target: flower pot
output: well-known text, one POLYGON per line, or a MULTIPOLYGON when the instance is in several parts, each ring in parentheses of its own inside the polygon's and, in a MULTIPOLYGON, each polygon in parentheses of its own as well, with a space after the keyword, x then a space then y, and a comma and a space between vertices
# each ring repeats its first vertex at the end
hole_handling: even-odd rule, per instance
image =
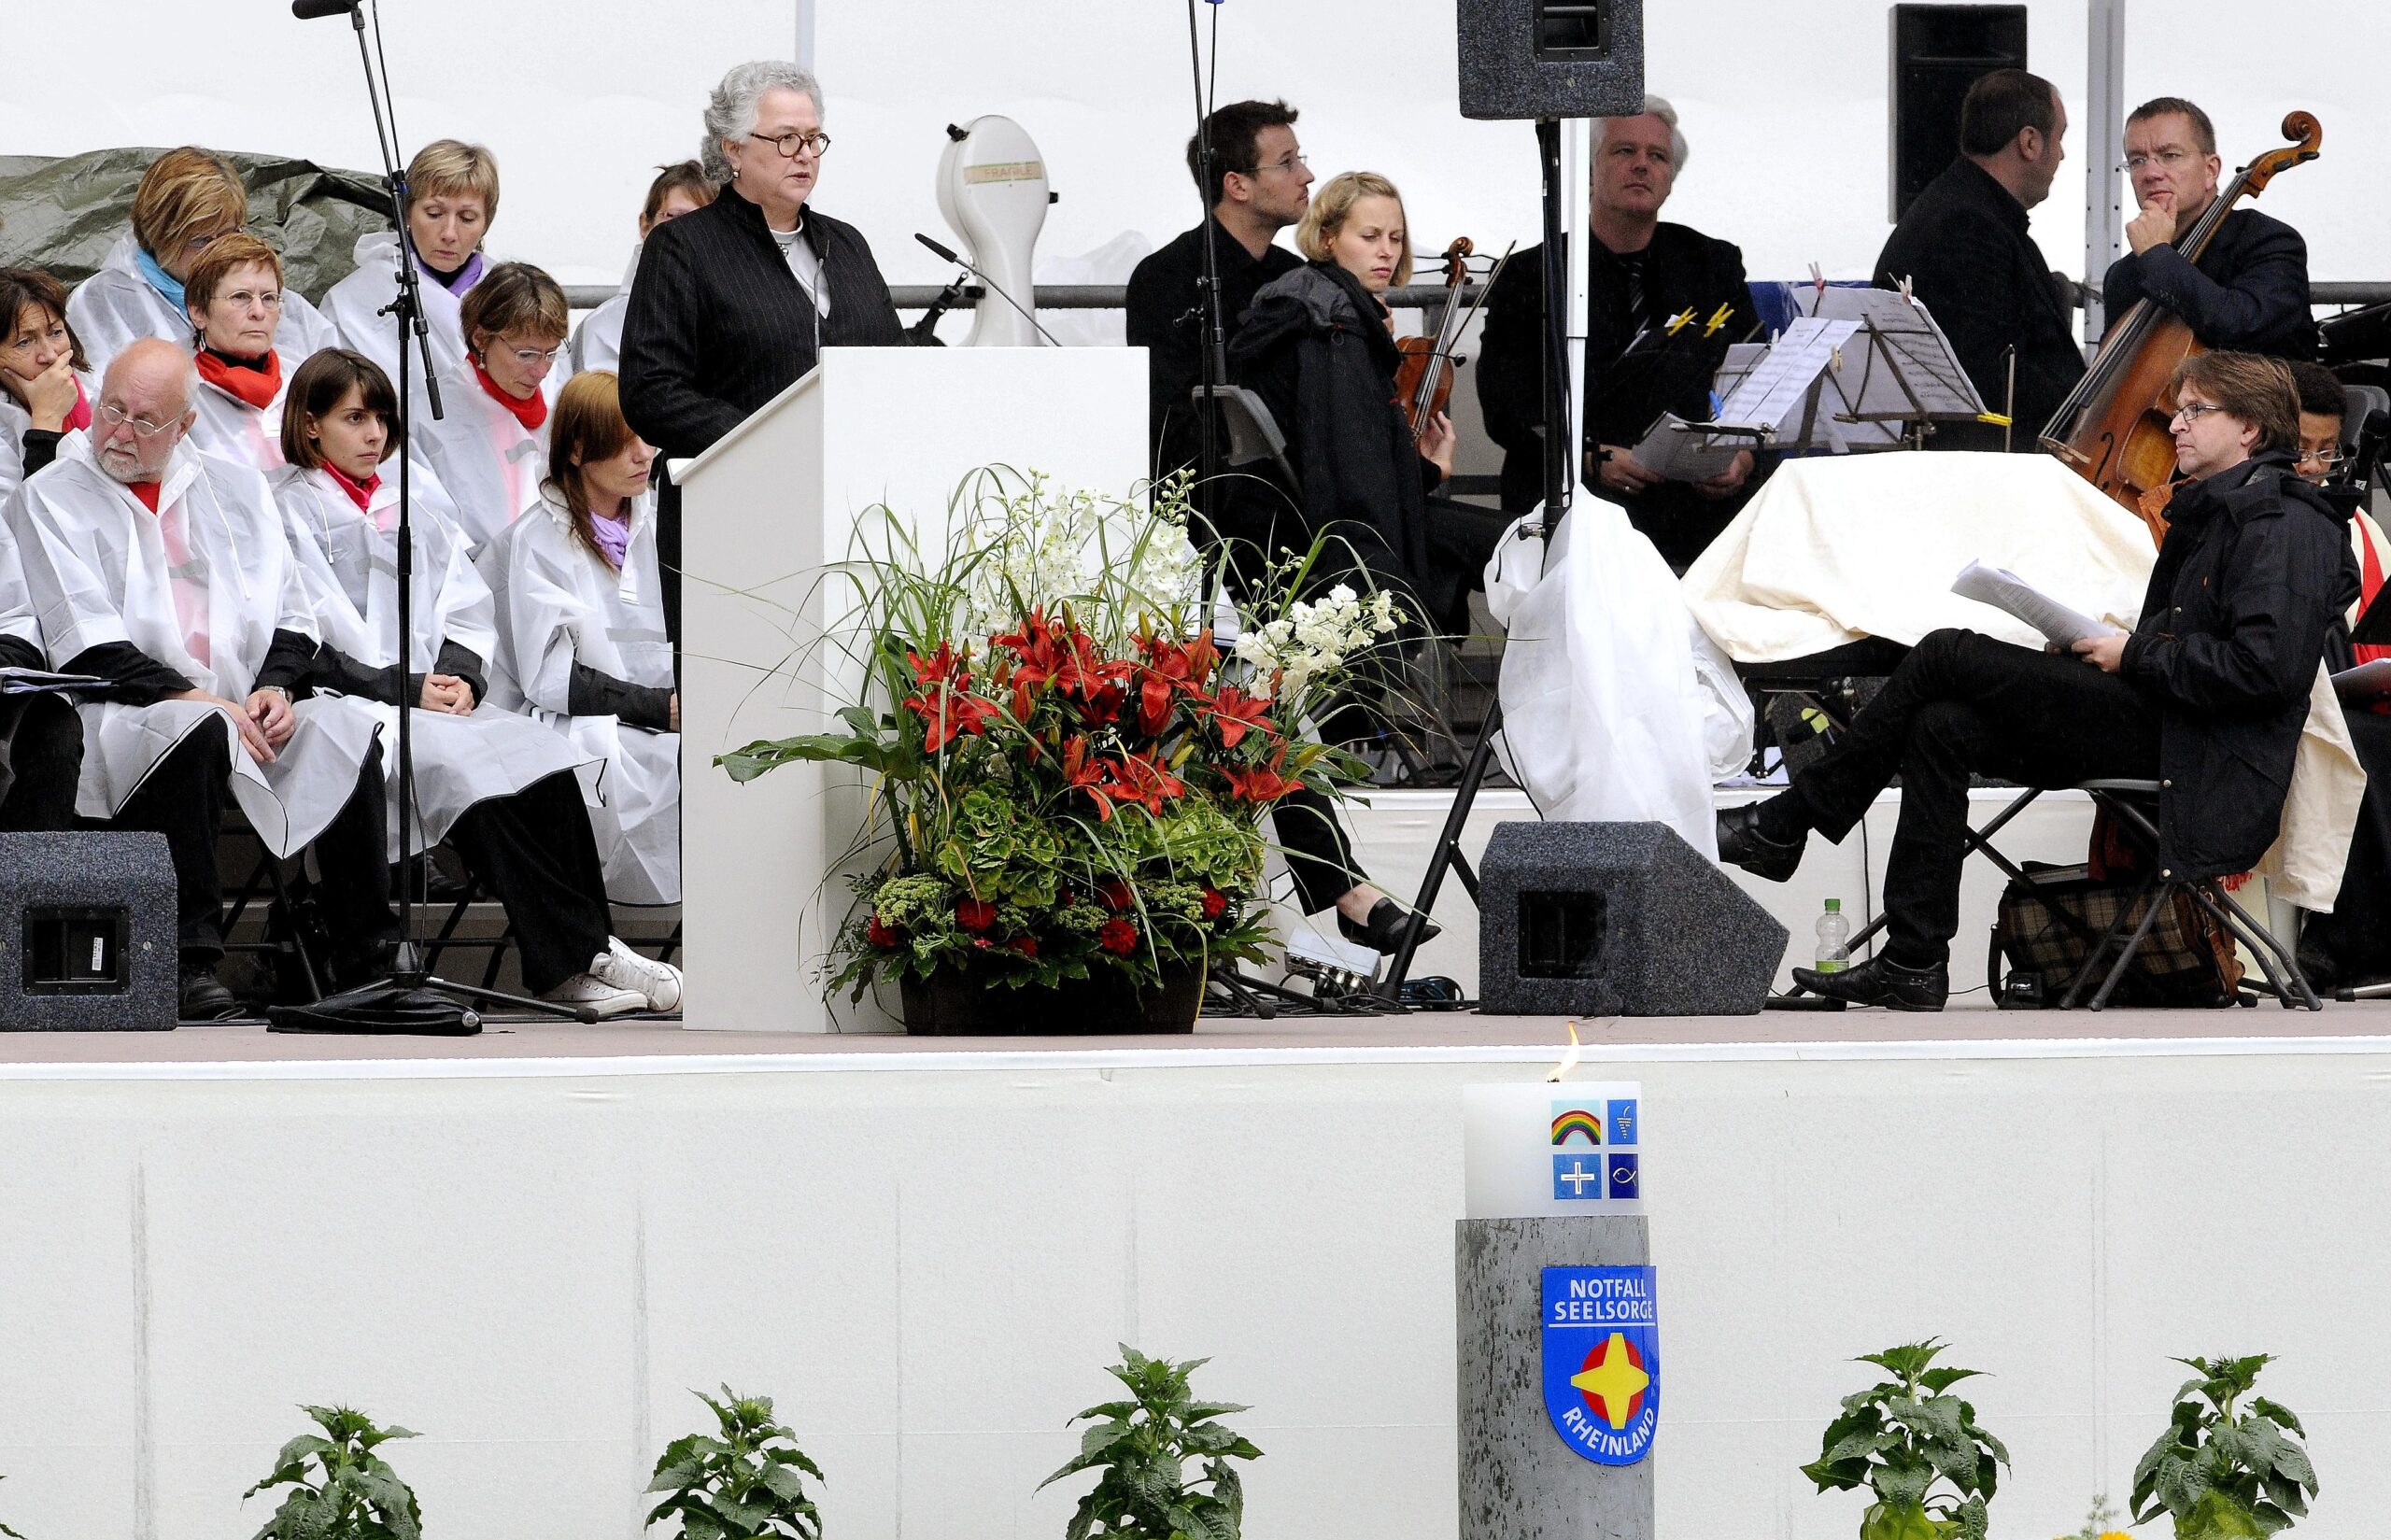
POLYGON ((902 1012, 908 1034, 937 1036, 1059 1036, 1192 1032, 1202 1005, 1205 973, 1192 963, 1165 969, 1159 990, 1138 992, 1124 974, 1108 971, 1084 980, 1066 981, 1051 988, 992 986, 964 970, 941 968, 927 981, 907 977, 901 982, 902 1012))

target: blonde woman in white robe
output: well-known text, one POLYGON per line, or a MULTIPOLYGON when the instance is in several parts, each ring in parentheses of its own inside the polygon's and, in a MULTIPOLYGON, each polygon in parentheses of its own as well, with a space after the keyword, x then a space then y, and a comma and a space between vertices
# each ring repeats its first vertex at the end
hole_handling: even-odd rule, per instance
POLYGON ((267 848, 282 857, 317 846, 324 913, 336 937, 335 973, 369 970, 395 939, 386 861, 380 756, 374 719, 356 702, 303 697, 320 633, 272 495, 258 472, 188 445, 196 381, 189 354, 172 343, 147 338, 129 346, 104 375, 92 432, 68 436, 52 464, 20 488, 9 508, 37 626, 51 667, 111 680, 109 696, 83 705, 84 750, 77 808, 85 816, 164 833, 177 868, 183 1012, 188 1020, 233 1014, 239 1006, 213 975, 221 949, 221 886, 215 852, 227 785, 267 848))
POLYGON ((655 228, 712 203, 717 190, 698 162, 692 160, 660 167, 650 188, 638 224, 639 238, 618 290, 585 318, 573 333, 569 351, 573 374, 595 370, 618 371, 624 318, 644 241, 655 228))
MULTIPOLYGON (((187 345, 191 332, 183 281, 196 259, 219 236, 248 228, 247 193, 232 163, 212 151, 187 146, 163 152, 148 167, 131 208, 131 230, 109 250, 99 270, 72 292, 66 316, 94 368, 104 370, 132 341, 153 337, 187 345)), ((294 292, 285 299, 283 344, 298 358, 338 342, 335 329, 304 297, 294 292)))
MULTIPOLYGON (((446 840, 502 905, 514 928, 526 987, 555 1002, 588 1007, 602 1017, 678 1006, 678 970, 639 956, 612 934, 601 867, 576 770, 599 758, 529 717, 485 706, 487 660, 497 648, 491 591, 467 558, 462 535, 439 513, 413 510, 412 641, 407 660, 415 790, 415 850, 446 840)), ((370 359, 338 348, 315 355, 293 378, 276 496, 323 633, 313 685, 367 703, 382 725, 383 742, 395 744, 399 699, 397 492, 380 468, 395 451, 396 389, 370 359)), ((399 813, 392 778, 391 827, 399 813)))
POLYGON ((445 417, 437 421, 418 413, 412 425, 417 449, 432 468, 454 505, 460 526, 476 551, 540 502, 540 486, 546 473, 549 416, 558 397, 558 360, 569 332, 569 311, 562 289, 547 274, 523 263, 500 263, 466 297, 460 315, 469 350, 463 363, 442 379, 445 417))
POLYGON ((53 276, 38 269, 0 269, 0 504, 28 477, 51 462, 64 434, 89 428, 98 384, 65 318, 66 292, 53 276))
MULTIPOLYGON (((446 138, 425 146, 407 165, 405 215, 433 370, 444 378, 464 365, 466 350, 460 318, 461 303, 490 265, 481 248, 499 204, 499 172, 495 158, 487 148, 446 138)), ((397 233, 378 230, 361 236, 354 248, 356 268, 327 293, 323 311, 337 329, 344 346, 368 357, 394 381, 400 374, 397 318, 385 312, 396 293, 401 247, 397 233)), ((406 365, 417 418, 429 418, 421 356, 411 352, 406 365)))
POLYGON ((636 438, 622 418, 616 375, 600 370, 574 376, 560 401, 543 503, 484 550, 477 562, 496 597, 500 639, 492 698, 502 703, 520 703, 578 745, 604 757, 603 807, 592 812, 611 897, 627 904, 675 903, 681 897, 679 834, 679 716, 672 648, 663 623, 650 476, 656 451, 636 438))

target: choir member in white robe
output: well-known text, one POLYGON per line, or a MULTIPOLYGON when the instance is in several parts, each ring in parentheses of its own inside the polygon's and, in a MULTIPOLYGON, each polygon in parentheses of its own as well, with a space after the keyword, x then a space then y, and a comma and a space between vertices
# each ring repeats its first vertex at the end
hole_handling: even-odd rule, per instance
POLYGON ((467 339, 467 359, 441 382, 446 417, 436 420, 418 411, 411 425, 417 449, 434 471, 455 508, 458 523, 476 550, 537 505, 547 465, 548 422, 559 385, 558 365, 571 321, 563 290, 546 273, 521 263, 502 263, 492 268, 467 296, 460 316, 467 339))
MULTIPOLYGON (((74 704, 64 695, 42 692, 0 696, 0 832, 63 832, 75 828, 83 728, 74 704)), ((6 519, 0 519, 0 667, 44 670, 49 666, 16 543, 6 519)))
POLYGON ((644 240, 656 227, 713 202, 716 190, 695 160, 661 167, 651 186, 637 226, 641 244, 635 246, 618 290, 585 318, 573 333, 568 353, 573 374, 595 370, 618 371, 624 318, 644 240))
POLYGON ((50 462, 64 434, 89 428, 97 382, 65 318, 66 292, 53 276, 37 269, 0 269, 0 504, 29 476, 50 462))
MULTIPOLYGON (((446 138, 425 146, 410 162, 406 174, 405 219, 413 246, 432 370, 444 378, 464 365, 466 349, 460 320, 460 304, 489 266, 481 247, 497 210, 500 188, 497 162, 488 148, 446 138)), ((396 232, 371 232, 360 237, 354 250, 356 269, 327 292, 324 308, 346 346, 373 360, 391 379, 401 377, 397 318, 384 312, 396 293, 401 247, 396 232)), ((406 365, 416 417, 429 418, 421 355, 412 351, 406 365)))
MULTIPOLYGON (((638 956, 612 934, 603 875, 576 768, 600 764, 597 756, 526 716, 486 706, 486 661, 496 649, 493 599, 453 526, 436 512, 414 509, 411 645, 405 695, 419 707, 411 716, 416 851, 446 839, 503 906, 516 934, 523 980, 531 992, 610 1016, 678 1005, 678 971, 638 956)), ((323 632, 313 685, 368 703, 383 724, 383 742, 396 743, 399 701, 397 487, 379 474, 385 457, 397 450, 395 387, 369 359, 337 348, 315 355, 294 376, 276 492, 323 632)), ((398 815, 396 777, 391 778, 391 827, 398 815)))
POLYGON ((24 483, 9 505, 37 626, 51 668, 109 679, 111 692, 81 707, 85 744, 77 805, 82 815, 165 834, 177 869, 184 1015, 195 1019, 233 1014, 239 1006, 213 975, 221 949, 221 887, 215 854, 227 784, 267 849, 283 857, 315 845, 336 977, 374 969, 396 937, 389 897, 381 759, 372 713, 338 698, 301 699, 320 641, 305 586, 270 490, 255 470, 195 451, 187 442, 197 379, 189 354, 174 343, 147 338, 130 345, 105 374, 92 432, 68 436, 52 465, 24 483))
MULTIPOLYGON (((215 153, 190 146, 162 153, 146 173, 132 205, 132 229, 109 250, 100 268, 70 295, 66 317, 95 368, 103 369, 131 342, 150 336, 187 345, 191 334, 182 282, 191 264, 215 238, 248 227, 248 196, 233 166, 215 153)), ((338 341, 334 328, 304 296, 293 292, 285 299, 283 346, 298 359, 338 341)))
POLYGON ((283 299, 281 260, 269 245, 245 232, 220 237, 193 263, 185 286, 189 316, 195 341, 194 362, 202 384, 192 402, 197 414, 190 437, 194 447, 270 474, 282 467, 281 427, 287 385, 296 363, 276 346, 283 299))
POLYGON ((681 897, 679 831, 679 717, 672 649, 664 629, 650 476, 656 451, 636 438, 621 417, 616 375, 601 371, 576 375, 565 388, 559 407, 549 481, 540 507, 486 547, 476 561, 496 597, 500 644, 491 680, 493 701, 528 706, 532 714, 604 760, 603 806, 592 812, 610 897, 626 904, 676 903, 681 897))

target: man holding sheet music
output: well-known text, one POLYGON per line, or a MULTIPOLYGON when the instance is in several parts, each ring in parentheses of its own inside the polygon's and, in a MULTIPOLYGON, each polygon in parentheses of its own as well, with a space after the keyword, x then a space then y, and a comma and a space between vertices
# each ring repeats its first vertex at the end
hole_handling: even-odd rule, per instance
POLYGON ((1940 1010, 1948 993, 1947 948, 1956 931, 1971 770, 2031 786, 2063 787, 2100 778, 2159 779, 2161 866, 2195 877, 2249 870, 2274 841, 2320 660, 2345 631, 2344 609, 2358 588, 2341 513, 2293 473, 2299 405, 2289 372, 2276 360, 2214 352, 2186 360, 2172 381, 2177 466, 2186 476, 2133 632, 2076 637, 2067 650, 2030 650, 1959 629, 1929 633, 1826 755, 1775 798, 1719 814, 1719 857, 1776 882, 1794 874, 1812 829, 1840 841, 1898 774, 1903 794, 1884 890, 1888 945, 1870 961, 1840 973, 1794 972, 1805 988, 1853 1003, 1940 1010))
MULTIPOLYGON (((1673 106, 1650 95, 1641 116, 1602 119, 1592 168, 1584 460, 1584 484, 1617 502, 1680 573, 1733 516, 1756 466, 1750 451, 1735 451, 1722 468, 1695 481, 1671 480, 1637 460, 1633 450, 1666 410, 1693 422, 1712 417, 1711 383, 1730 344, 1746 340, 1757 325, 1739 247, 1659 218, 1687 157, 1687 146, 1673 106)), ((1490 295, 1476 376, 1489 434, 1507 451, 1501 484, 1505 509, 1523 513, 1542 498, 1541 341, 1545 323, 1540 246, 1515 253, 1490 295)))
MULTIPOLYGON (((2073 333, 2072 287, 2050 267, 2030 232, 2029 211, 2046 199, 2064 155, 2065 109, 2051 83, 2021 69, 1990 71, 1974 84, 1961 105, 1961 156, 1917 194, 1881 251, 1873 275, 1878 288, 1908 287, 1936 319, 1989 411, 2014 417, 2005 443, 2012 451, 2039 451, 2039 432, 2085 372, 2073 333), (2016 386, 2013 407, 2009 382, 2014 351, 2016 386)), ((1930 448, 1999 450, 2005 445, 2002 428, 1982 423, 1944 423, 1927 442, 1930 448)))

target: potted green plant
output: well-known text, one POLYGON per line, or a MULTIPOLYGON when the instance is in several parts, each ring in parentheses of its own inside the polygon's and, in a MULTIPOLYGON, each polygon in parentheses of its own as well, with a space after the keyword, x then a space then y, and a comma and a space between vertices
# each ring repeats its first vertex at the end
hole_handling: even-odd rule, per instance
POLYGON ((817 1507, 808 1494, 803 1478, 825 1479, 817 1465, 803 1453, 790 1429, 777 1422, 771 1398, 737 1396, 726 1384, 719 1399, 693 1391, 716 1415, 719 1437, 695 1434, 672 1442, 658 1460, 648 1492, 667 1494, 646 1518, 647 1528, 677 1517, 683 1540, 819 1540, 822 1531, 817 1507))
POLYGON ((375 1450, 386 1441, 417 1436, 403 1427, 378 1428, 365 1414, 348 1407, 303 1406, 323 1432, 293 1437, 279 1451, 273 1473, 244 1493, 243 1500, 281 1486, 292 1489, 253 1540, 420 1540, 420 1514, 415 1493, 375 1450))
POLYGON ((2172 1515, 2177 1540, 2250 1540, 2288 1529, 2319 1490, 2299 1421, 2290 1410, 2263 1396, 2251 1396, 2246 1410, 2236 1410, 2271 1355, 2175 1359, 2195 1373, 2179 1390, 2168 1427, 2136 1467, 2130 1503, 2137 1525, 2166 1512, 2172 1515))
POLYGON ((830 628, 847 698, 834 731, 751 743, 716 760, 740 782, 795 762, 841 762, 870 777, 870 811, 846 860, 866 867, 832 950, 830 993, 896 983, 909 1030, 919 1032, 1192 1030, 1209 965, 1257 956, 1266 939, 1261 819, 1276 800, 1300 789, 1335 795, 1365 773, 1359 761, 1309 737, 1303 724, 1398 627, 1392 597, 1312 582, 1310 559, 1281 561, 1258 586, 1266 597, 1234 608, 1188 540, 1184 478, 1167 484, 1148 507, 987 472, 957 494, 944 554, 920 552, 892 514, 864 525, 865 555, 836 569, 848 618, 830 628), (1215 627, 1224 613, 1238 616, 1235 643, 1215 627))
POLYGON ((1973 1405, 1946 1392, 1980 1371, 1930 1365, 1945 1345, 1931 1338, 1856 1359, 1883 1368, 1890 1378, 1843 1399, 1843 1412, 1826 1429, 1819 1459, 1801 1468, 1821 1492, 1868 1487, 1875 1499, 1861 1517, 1860 1540, 1986 1540, 1988 1505, 1996 1491, 1999 1466, 2009 1463, 2005 1446, 1977 1424, 1973 1405))
POLYGON ((1082 1434, 1082 1453, 1040 1484, 1040 1489, 1089 1468, 1103 1471, 1096 1487, 1081 1499, 1067 1532, 1067 1540, 1116 1537, 1125 1540, 1241 1540, 1243 1496, 1240 1477, 1230 1461, 1258 1459, 1262 1451, 1215 1419, 1249 1409, 1245 1406, 1198 1401, 1193 1395, 1189 1378, 1207 1359, 1176 1363, 1146 1356, 1124 1344, 1122 1363, 1107 1369, 1130 1391, 1130 1398, 1091 1406, 1069 1420, 1093 1422, 1082 1434), (1193 1483, 1185 1477, 1189 1462, 1200 1461, 1202 1475, 1193 1483))

